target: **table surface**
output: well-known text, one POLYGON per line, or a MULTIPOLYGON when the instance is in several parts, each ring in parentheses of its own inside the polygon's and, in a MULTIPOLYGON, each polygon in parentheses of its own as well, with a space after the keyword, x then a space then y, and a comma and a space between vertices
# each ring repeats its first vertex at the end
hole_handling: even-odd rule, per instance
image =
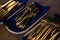
MULTIPOLYGON (((55 13, 56 13, 60 14, 60 0, 29 0, 27 3, 27 5, 30 4, 30 3, 36 1, 34 2, 39 2, 40 4, 50 6, 50 8, 48 12, 48 15, 52 15, 51 16, 55 13)), ((22 35, 17 35, 13 34, 8 31, 7 30, 4 25, 0 25, 0 40, 21 40, 22 35)), ((2 3, 6 2, 6 0, 0 0, 0 3, 2 3)))

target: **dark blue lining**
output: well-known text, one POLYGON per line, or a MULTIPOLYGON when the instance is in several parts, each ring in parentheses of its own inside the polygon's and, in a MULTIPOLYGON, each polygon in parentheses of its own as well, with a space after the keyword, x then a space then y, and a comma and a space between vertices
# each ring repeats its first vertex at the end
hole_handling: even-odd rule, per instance
MULTIPOLYGON (((40 9, 40 13, 33 18, 31 20, 26 26, 24 29, 20 29, 17 27, 16 26, 15 19, 17 15, 13 15, 15 16, 13 17, 12 18, 8 20, 4 20, 4 24, 6 24, 10 30, 14 31, 15 32, 20 32, 26 30, 28 27, 29 29, 30 24, 31 25, 44 15, 48 10, 50 8, 47 6, 43 6, 41 5, 36 2, 35 3, 36 7, 40 9)), ((19 15, 23 13, 21 12, 20 12, 19 15)))

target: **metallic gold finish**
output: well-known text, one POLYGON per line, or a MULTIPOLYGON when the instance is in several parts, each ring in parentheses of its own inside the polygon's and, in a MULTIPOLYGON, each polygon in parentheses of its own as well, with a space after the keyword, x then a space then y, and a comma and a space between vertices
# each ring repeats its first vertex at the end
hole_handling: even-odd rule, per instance
POLYGON ((5 12, 5 8, 3 7, 5 7, 14 0, 9 0, 9 1, 0 7, 0 16, 5 12))
POLYGON ((6 6, 6 8, 8 8, 12 6, 16 3, 16 1, 12 1, 11 3, 6 6))
POLYGON ((52 30, 52 28, 49 28, 46 32, 42 37, 43 38, 38 39, 41 40, 45 40, 45 39, 52 30))
POLYGON ((23 14, 16 19, 18 21, 20 21, 24 16, 24 15, 28 13, 29 9, 26 9, 23 14))
MULTIPOLYGON (((16 14, 26 9, 24 5, 21 9, 20 7, 15 13, 14 11, 14 15, 13 13, 9 18, 8 16, 7 20, 14 16, 16 14), (24 9, 23 10, 23 8, 24 8, 24 9)), ((20 2, 20 4, 21 4, 21 3, 20 2)), ((15 19, 16 21, 16 18, 15 19)))
POLYGON ((37 28, 36 29, 36 30, 29 35, 27 39, 31 39, 36 36, 37 36, 39 32, 41 32, 42 29, 46 26, 47 22, 48 21, 42 20, 41 20, 40 24, 41 23, 39 27, 37 28))
POLYGON ((8 8, 8 12, 9 11, 15 7, 19 2, 14 2, 16 3, 12 6, 8 8))
POLYGON ((31 5, 29 5, 28 7, 26 7, 26 9, 22 15, 19 16, 16 20, 18 22, 16 24, 19 28, 24 28, 26 25, 25 24, 27 24, 29 20, 31 19, 32 15, 31 16, 24 17, 26 14, 35 8, 35 4, 31 4, 31 5), (26 23, 24 22, 24 20, 27 20, 26 23), (21 23, 21 26, 20 23, 21 23), (22 23, 21 23, 22 22, 22 23), (25 23, 25 24, 24 23, 25 23), (22 24, 23 24, 23 25, 22 24))
POLYGON ((46 27, 42 29, 40 33, 36 36, 36 40, 38 40, 43 34, 50 26, 49 24, 48 26, 44 26, 46 27))
POLYGON ((56 29, 51 32, 51 36, 55 35, 53 34, 58 30, 56 29))
POLYGON ((9 1, 2 6, 1 5, 0 12, 0 20, 1 20, 7 15, 8 15, 9 12, 20 3, 12 0, 11 0, 9 1))
POLYGON ((2 8, 0 11, 0 16, 5 12, 4 8, 3 10, 2 8))
POLYGON ((26 7, 27 8, 22 15, 17 18, 16 21, 20 21, 29 11, 31 11, 35 8, 35 4, 32 4, 26 7))
POLYGON ((27 40, 32 39, 35 35, 37 35, 38 32, 37 32, 39 30, 39 31, 41 31, 39 30, 40 29, 40 27, 42 25, 38 26, 34 31, 32 31, 32 33, 28 36, 27 40), (38 29, 38 30, 37 30, 38 29))
POLYGON ((49 40, 54 40, 55 38, 60 32, 58 32, 54 34, 49 40))
POLYGON ((21 20, 17 26, 21 28, 24 28, 32 17, 36 16, 39 12, 39 11, 38 12, 37 11, 38 10, 40 9, 38 9, 36 7, 33 12, 27 15, 21 20), (35 11, 36 8, 36 10, 37 13, 36 13, 34 13, 35 11))
MULTIPOLYGON (((7 10, 5 9, 8 4, 9 6, 9 2, 10 3, 14 0, 11 0, 9 1, 3 5, 1 6, 0 11, 0 16, 2 16, 2 14, 7 10)), ((8 8, 7 7, 7 9, 8 9, 8 8)))
POLYGON ((45 40, 49 40, 56 32, 58 30, 53 28, 52 30, 45 39, 45 40))
POLYGON ((18 4, 18 2, 16 3, 12 6, 9 8, 7 8, 9 9, 4 12, 3 11, 3 15, 1 12, 1 18, 2 18, 7 15, 10 11, 11 10, 18 4))
POLYGON ((29 21, 31 18, 29 17, 25 19, 26 20, 21 21, 19 25, 16 25, 19 27, 23 29, 29 21))
POLYGON ((14 0, 9 0, 8 2, 1 6, 2 8, 6 6, 14 0))
POLYGON ((6 10, 7 11, 3 12, 2 16, 1 14, 1 19, 6 16, 6 15, 10 12, 6 10))
POLYGON ((33 32, 28 36, 27 40, 54 40, 55 38, 60 32, 55 32, 59 29, 55 29, 55 25, 51 24, 53 23, 49 24, 51 23, 45 20, 40 20, 43 22, 40 22, 40 28, 38 25, 38 29, 37 27, 35 31, 31 31, 33 32), (39 29, 40 29, 40 30, 39 31, 39 29))

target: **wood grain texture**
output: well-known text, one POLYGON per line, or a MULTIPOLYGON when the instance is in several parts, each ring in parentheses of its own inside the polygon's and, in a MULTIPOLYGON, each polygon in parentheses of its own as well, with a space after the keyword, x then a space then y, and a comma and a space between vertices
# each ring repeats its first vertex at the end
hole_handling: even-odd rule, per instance
MULTIPOLYGON (((30 3, 36 1, 34 2, 39 2, 40 4, 50 6, 50 8, 48 12, 48 15, 54 15, 52 14, 56 13, 60 14, 60 0, 28 0, 27 5, 30 4, 30 3)), ((22 35, 16 35, 9 32, 7 30, 4 25, 0 25, 0 40, 21 40, 22 35)), ((0 3, 2 3, 6 2, 6 0, 0 0, 0 3)))

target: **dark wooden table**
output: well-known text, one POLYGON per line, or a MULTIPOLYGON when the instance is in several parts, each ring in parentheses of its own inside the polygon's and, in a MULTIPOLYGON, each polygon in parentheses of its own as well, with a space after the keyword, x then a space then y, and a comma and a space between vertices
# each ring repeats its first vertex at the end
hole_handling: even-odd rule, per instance
MULTIPOLYGON (((29 3, 36 1, 34 2, 39 2, 40 4, 50 6, 50 8, 48 12, 48 15, 52 15, 51 16, 55 13, 56 13, 60 14, 60 0, 28 0, 27 6, 29 4, 31 4, 29 3)), ((17 35, 13 34, 8 31, 7 30, 4 25, 0 25, 0 40, 21 40, 22 35, 17 35)), ((6 2, 6 0, 0 0, 0 3, 2 3, 6 2)))

